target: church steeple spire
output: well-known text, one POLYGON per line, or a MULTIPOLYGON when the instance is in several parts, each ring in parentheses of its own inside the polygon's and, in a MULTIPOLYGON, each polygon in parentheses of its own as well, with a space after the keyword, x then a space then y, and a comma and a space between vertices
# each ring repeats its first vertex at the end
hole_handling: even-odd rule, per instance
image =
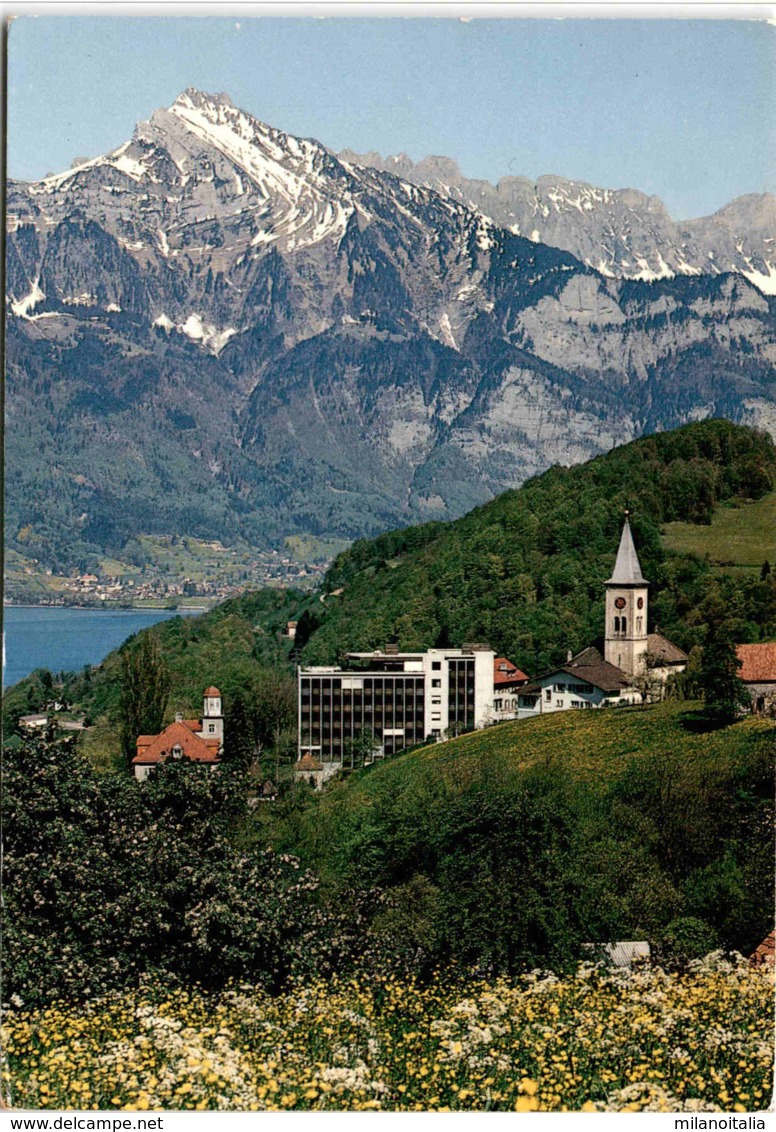
POLYGON ((630 528, 629 515, 626 510, 622 533, 612 576, 606 581, 605 659, 633 678, 645 669, 648 644, 647 624, 648 608, 648 582, 643 576, 630 528))
POLYGON ((606 585, 648 585, 647 581, 643 576, 633 540, 629 522, 629 513, 626 509, 625 514, 623 529, 612 576, 607 581, 606 585))

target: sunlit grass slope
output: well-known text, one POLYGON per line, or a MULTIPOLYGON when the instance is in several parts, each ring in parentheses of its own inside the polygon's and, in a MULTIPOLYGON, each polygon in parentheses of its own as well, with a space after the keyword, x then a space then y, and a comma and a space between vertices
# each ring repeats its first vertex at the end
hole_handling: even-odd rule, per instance
MULTIPOLYGON (((565 780, 601 797, 619 788, 626 779, 654 782, 656 776, 665 778, 674 800, 684 808, 688 837, 695 824, 703 824, 718 793, 745 782, 757 766, 770 765, 776 748, 776 733, 772 723, 752 716, 718 730, 703 730, 695 704, 667 703, 646 708, 556 713, 531 721, 505 723, 449 741, 416 750, 358 772, 312 800, 305 814, 285 828, 295 850, 326 874, 341 877, 359 868, 373 847, 373 838, 380 825, 401 844, 412 845, 421 854, 449 835, 464 798, 483 802, 518 791, 528 781, 565 780)), ((665 802, 662 817, 675 816, 674 803, 665 802)))
POLYGON ((764 561, 776 564, 776 493, 771 493, 756 501, 728 501, 717 506, 710 525, 681 522, 666 523, 663 533, 664 545, 670 550, 685 554, 695 554, 708 558, 715 565, 728 568, 733 567, 759 571, 764 561))

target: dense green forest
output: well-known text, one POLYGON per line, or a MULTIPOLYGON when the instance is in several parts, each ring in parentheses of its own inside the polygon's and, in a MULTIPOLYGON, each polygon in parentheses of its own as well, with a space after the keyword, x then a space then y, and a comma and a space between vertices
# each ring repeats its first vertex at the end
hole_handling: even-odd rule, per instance
POLYGON ((716 507, 728 500, 762 497, 776 486, 776 451, 770 436, 714 419, 638 440, 580 466, 553 469, 449 524, 429 524, 357 542, 336 559, 325 580, 328 592, 343 589, 340 596, 326 598, 326 616, 305 647, 304 658, 321 663, 348 649, 378 647, 390 639, 405 647, 460 645, 463 641, 486 641, 530 674, 542 670, 600 638, 603 622, 604 582, 611 572, 625 508, 631 511, 631 523, 643 570, 650 583, 650 631, 655 627, 688 651, 703 638, 707 599, 722 596, 741 642, 776 637, 776 583, 714 574, 703 559, 667 552, 660 537, 661 524, 677 520, 708 524, 716 507))

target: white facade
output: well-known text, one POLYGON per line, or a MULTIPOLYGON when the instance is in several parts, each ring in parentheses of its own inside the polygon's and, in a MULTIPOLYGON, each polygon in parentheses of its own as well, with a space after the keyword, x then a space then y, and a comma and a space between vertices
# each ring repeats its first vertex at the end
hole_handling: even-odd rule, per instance
POLYGON ((357 736, 373 731, 377 745, 371 757, 387 756, 430 739, 442 740, 467 730, 481 728, 494 721, 494 650, 474 645, 458 649, 437 649, 400 653, 397 648, 348 654, 345 667, 313 666, 298 669, 298 727, 300 760, 307 754, 320 762, 341 765, 350 744, 357 736))
MULTIPOLYGON (((400 670, 408 674, 423 674, 425 691, 425 736, 445 737, 453 689, 449 677, 450 661, 474 660, 474 710, 471 725, 478 730, 494 721, 494 651, 477 646, 471 649, 431 649, 421 653, 351 653, 348 658, 368 663, 371 659, 396 663, 400 670)), ((360 672, 353 670, 345 679, 358 679, 360 672)), ((305 671, 324 671, 322 668, 305 671)))
POLYGON ((647 621, 648 591, 646 586, 607 585, 606 606, 605 659, 633 678, 646 670, 648 646, 647 635, 647 621))
POLYGON ((219 738, 223 743, 224 731, 224 725, 221 695, 205 694, 203 703, 202 730, 197 733, 203 738, 219 738))
POLYGON ((531 682, 532 686, 540 686, 540 693, 519 693, 518 719, 525 719, 566 710, 580 710, 610 706, 627 706, 642 703, 641 694, 634 688, 626 688, 612 692, 606 692, 580 676, 562 670, 558 670, 531 682))

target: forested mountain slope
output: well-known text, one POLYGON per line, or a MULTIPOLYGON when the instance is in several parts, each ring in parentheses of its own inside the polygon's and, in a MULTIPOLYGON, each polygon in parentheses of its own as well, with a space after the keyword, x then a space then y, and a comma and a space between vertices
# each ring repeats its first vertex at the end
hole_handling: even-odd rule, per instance
POLYGON ((723 421, 707 421, 641 439, 575 468, 555 468, 448 525, 434 524, 389 533, 374 540, 357 542, 335 560, 327 576, 326 615, 304 650, 305 659, 323 661, 351 648, 379 647, 393 639, 406 648, 485 640, 528 672, 536 672, 595 641, 603 632, 604 582, 611 572, 625 508, 631 511, 631 523, 645 576, 651 581, 650 632, 655 626, 687 650, 703 638, 704 600, 713 592, 724 592, 740 641, 776 635, 776 585, 755 575, 735 580, 713 575, 703 560, 668 554, 660 537, 661 524, 681 519, 698 524, 708 523, 717 502, 732 498, 760 498, 776 485, 776 451, 770 437, 723 421))

